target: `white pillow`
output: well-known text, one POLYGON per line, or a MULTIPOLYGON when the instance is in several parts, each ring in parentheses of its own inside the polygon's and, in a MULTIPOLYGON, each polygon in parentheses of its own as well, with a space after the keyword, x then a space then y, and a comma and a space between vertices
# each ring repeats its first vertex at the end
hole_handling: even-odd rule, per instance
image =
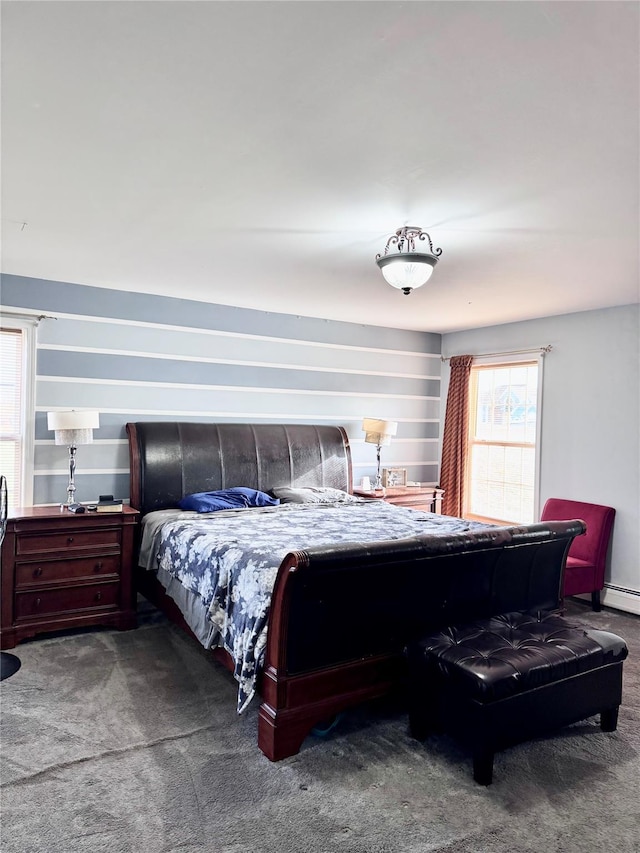
POLYGON ((281 503, 309 503, 318 504, 341 503, 356 503, 365 500, 342 490, 328 487, 307 487, 303 488, 281 487, 271 489, 271 494, 280 499, 281 503))

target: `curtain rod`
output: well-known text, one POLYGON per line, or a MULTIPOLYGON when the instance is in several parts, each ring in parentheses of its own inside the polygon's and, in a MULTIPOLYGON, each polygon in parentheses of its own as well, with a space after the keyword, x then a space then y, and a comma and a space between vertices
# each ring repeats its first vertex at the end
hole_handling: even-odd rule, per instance
MULTIPOLYGON (((552 345, 545 345, 537 348, 502 352, 482 353, 474 354, 472 358, 478 358, 493 357, 515 355, 524 354, 545 353, 551 352, 553 348, 552 345)), ((447 357, 441 356, 441 362, 448 361, 452 358, 457 356, 451 356, 447 357)))
POLYGON ((57 317, 44 314, 39 314, 35 312, 31 313, 27 310, 19 310, 4 306, 0 308, 0 320, 3 316, 14 317, 36 321, 38 323, 45 319, 58 319, 57 317))

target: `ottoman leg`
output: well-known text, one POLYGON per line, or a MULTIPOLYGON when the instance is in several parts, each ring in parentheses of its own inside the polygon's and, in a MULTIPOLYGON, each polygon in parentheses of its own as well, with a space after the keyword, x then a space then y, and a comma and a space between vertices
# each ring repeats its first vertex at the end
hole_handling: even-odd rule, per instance
POLYGON ((602 711, 600 720, 601 730, 607 732, 612 732, 616 730, 618 716, 619 706, 602 711))
POLYGON ((473 775, 474 779, 479 785, 489 786, 492 782, 494 753, 486 748, 473 750, 473 775))
POLYGON ((426 739, 433 732, 435 727, 430 715, 424 708, 410 707, 409 712, 409 726, 411 736, 417 740, 422 741, 426 739))

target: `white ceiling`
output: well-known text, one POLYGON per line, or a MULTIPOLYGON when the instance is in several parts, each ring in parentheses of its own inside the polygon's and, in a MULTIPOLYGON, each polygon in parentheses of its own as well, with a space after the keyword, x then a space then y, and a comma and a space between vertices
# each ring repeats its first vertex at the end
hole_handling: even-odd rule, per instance
POLYGON ((442 332, 639 301, 639 4, 626 2, 232 2, 50 2, 2 3, 2 227, 4 272, 332 319, 442 332), (443 255, 428 285, 407 297, 387 286, 373 260, 390 234, 406 223, 427 229, 443 255))

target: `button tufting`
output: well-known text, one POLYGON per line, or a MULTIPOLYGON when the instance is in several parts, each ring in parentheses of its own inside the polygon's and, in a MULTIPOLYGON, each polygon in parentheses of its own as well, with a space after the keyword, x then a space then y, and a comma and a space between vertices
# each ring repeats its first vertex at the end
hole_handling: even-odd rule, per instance
POLYGON ((432 659, 443 678, 454 681, 462 681, 482 700, 501 698, 555 681, 602 665, 604 658, 603 646, 587 635, 581 627, 572 625, 553 613, 542 620, 524 613, 512 613, 462 626, 456 626, 425 638, 419 644, 426 663, 432 659), (506 627, 509 622, 514 627, 506 627))

